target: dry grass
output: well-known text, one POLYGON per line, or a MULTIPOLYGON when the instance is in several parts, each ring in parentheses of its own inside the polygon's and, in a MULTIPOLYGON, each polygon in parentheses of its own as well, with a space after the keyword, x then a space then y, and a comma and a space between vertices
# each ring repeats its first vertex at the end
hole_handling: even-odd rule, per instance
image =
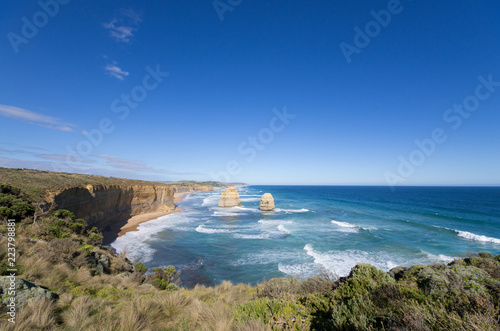
POLYGON ((31 301, 16 314, 15 325, 9 322, 5 323, 4 330, 22 331, 33 330, 50 330, 55 329, 56 325, 55 312, 55 302, 46 299, 35 302, 31 301))

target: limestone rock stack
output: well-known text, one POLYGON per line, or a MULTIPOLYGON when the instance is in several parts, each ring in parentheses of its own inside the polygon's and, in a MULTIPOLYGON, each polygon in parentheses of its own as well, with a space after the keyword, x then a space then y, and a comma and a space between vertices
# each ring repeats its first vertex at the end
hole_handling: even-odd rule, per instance
POLYGON ((237 189, 233 186, 222 191, 218 207, 229 207, 242 206, 242 203, 239 196, 237 189))
POLYGON ((271 193, 266 193, 262 196, 260 204, 260 210, 265 211, 270 211, 274 210, 275 206, 274 199, 271 193))

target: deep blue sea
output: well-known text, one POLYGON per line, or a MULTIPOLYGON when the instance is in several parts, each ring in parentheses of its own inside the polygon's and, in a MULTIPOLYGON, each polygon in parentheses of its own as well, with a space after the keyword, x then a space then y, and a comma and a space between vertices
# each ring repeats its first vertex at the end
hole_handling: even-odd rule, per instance
POLYGON ((445 263, 478 251, 500 254, 500 187, 399 187, 392 191, 387 187, 331 186, 238 186, 243 207, 217 208, 221 190, 191 194, 179 204, 183 211, 141 224, 137 230, 118 238, 112 245, 118 252, 126 251, 127 257, 143 262, 149 268, 173 265, 182 271, 182 284, 188 288, 199 282, 210 286, 226 280, 253 284, 274 277, 290 275, 306 278, 325 270, 344 276, 358 263, 369 263, 386 271, 399 265, 429 264, 435 262, 445 263), (260 196, 267 191, 274 196, 276 207, 275 212, 260 212, 259 207, 260 196))

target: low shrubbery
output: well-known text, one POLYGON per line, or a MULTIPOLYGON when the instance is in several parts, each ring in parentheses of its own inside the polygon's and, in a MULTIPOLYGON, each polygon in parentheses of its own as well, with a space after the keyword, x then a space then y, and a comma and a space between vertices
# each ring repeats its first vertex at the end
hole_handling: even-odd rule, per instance
POLYGON ((7 219, 12 219, 19 220, 34 214, 34 208, 29 202, 26 196, 22 195, 20 189, 9 185, 5 185, 1 184, 0 187, 0 218, 7 219))

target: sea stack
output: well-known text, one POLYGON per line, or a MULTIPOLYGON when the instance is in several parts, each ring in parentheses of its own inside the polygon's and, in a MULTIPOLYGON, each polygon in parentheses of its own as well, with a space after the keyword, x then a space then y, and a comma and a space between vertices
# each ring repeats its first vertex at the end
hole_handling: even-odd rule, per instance
POLYGON ((242 206, 242 203, 239 196, 237 189, 233 186, 222 191, 218 207, 229 207, 242 206))
POLYGON ((273 211, 275 207, 273 195, 272 197, 271 193, 265 193, 261 198, 260 206, 260 210, 265 211, 273 211))

